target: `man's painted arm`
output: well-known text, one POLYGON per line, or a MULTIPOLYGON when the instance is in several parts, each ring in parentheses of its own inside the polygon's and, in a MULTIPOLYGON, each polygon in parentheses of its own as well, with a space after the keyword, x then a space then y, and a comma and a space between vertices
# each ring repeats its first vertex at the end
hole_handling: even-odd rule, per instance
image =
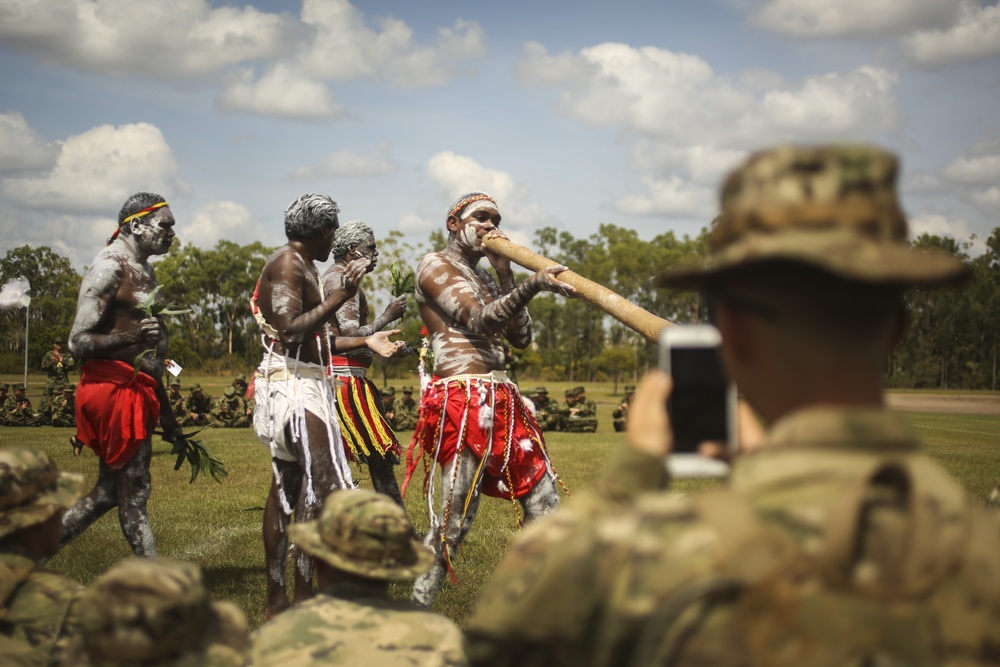
MULTIPOLYGON (((101 358, 108 357, 120 350, 135 344, 143 339, 143 327, 137 327, 124 331, 106 334, 102 331, 111 315, 114 299, 122 283, 124 269, 120 264, 104 260, 99 270, 91 270, 85 277, 82 284, 76 315, 69 339, 69 345, 72 352, 84 358, 101 358)), ((143 320, 141 324, 145 325, 148 320, 143 320)))
POLYGON ((474 333, 485 336, 501 333, 510 322, 541 289, 530 279, 489 303, 484 303, 478 286, 471 283, 467 276, 451 263, 436 256, 428 256, 419 264, 417 280, 422 293, 431 300, 449 317, 474 333))

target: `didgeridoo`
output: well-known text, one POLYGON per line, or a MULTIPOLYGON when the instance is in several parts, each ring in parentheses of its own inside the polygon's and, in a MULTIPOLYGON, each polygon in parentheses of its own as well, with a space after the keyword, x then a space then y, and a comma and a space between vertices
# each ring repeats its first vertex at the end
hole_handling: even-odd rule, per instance
MULTIPOLYGON (((658 343, 660 331, 672 323, 643 309, 611 290, 572 271, 568 270, 558 274, 557 279, 576 288, 579 296, 653 343, 658 343)), ((536 272, 558 264, 558 263, 504 238, 486 236, 483 240, 483 246, 501 256, 525 268, 536 272)))

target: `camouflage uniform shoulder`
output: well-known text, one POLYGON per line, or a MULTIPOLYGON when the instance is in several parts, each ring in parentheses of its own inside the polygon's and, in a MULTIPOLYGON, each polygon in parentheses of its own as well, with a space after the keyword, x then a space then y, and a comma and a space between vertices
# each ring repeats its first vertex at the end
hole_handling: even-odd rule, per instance
POLYGON ((366 602, 338 599, 326 594, 320 595, 279 615, 259 628, 253 635, 253 663, 262 665, 279 664, 352 665, 415 665, 458 666, 466 665, 461 632, 453 622, 443 616, 417 608, 408 602, 378 599, 366 602))
POLYGON ((58 572, 36 567, 25 572, 23 559, 16 561, 9 554, 0 559, 0 588, 5 590, 7 599, 3 611, 4 624, 12 630, 11 638, 25 642, 41 655, 48 657, 44 664, 54 664, 80 629, 79 600, 85 588, 76 581, 58 572))

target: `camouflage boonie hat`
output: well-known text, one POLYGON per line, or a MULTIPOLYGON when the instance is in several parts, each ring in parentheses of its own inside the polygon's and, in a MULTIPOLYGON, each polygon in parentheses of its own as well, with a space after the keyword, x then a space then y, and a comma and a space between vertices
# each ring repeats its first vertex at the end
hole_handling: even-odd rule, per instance
POLYGON ((633 393, 635 390, 635 385, 631 384, 627 384, 629 385, 625 385, 624 390, 626 394, 629 393, 633 393))
POLYGON ((394 396, 395 392, 395 391, 394 387, 389 386, 391 387, 386 387, 381 389, 381 395, 386 396, 394 396))
POLYGON ((429 570, 434 561, 434 555, 418 540, 413 538, 413 527, 402 508, 385 495, 364 489, 337 490, 327 498, 320 518, 316 521, 294 524, 288 526, 288 535, 302 550, 336 568, 351 573, 375 579, 396 580, 413 579, 429 570))
POLYGON ((406 386, 402 388, 402 393, 405 394, 412 394, 414 390, 412 386, 406 386))
POLYGON ((26 386, 22 383, 17 383, 12 386, 14 391, 20 390, 22 391, 26 391, 26 386))
POLYGON ((574 394, 578 394, 583 393, 586 391, 584 386, 578 386, 573 388, 573 390, 574 394))
POLYGON ((72 394, 75 393, 76 388, 76 384, 69 384, 65 386, 64 386, 62 390, 64 393, 68 393, 72 394))
POLYGON ((63 345, 65 344, 65 340, 61 338, 56 338, 58 339, 53 340, 53 345, 63 345))
POLYGON ((76 474, 60 472, 48 454, 43 451, 27 448, 5 447, 0 449, 0 538, 26 527, 44 522, 60 510, 70 508, 82 494, 84 487, 84 477, 76 474))
POLYGON ((544 386, 540 386, 535 389, 535 394, 547 394, 548 390, 544 386))
POLYGON ((248 384, 247 383, 246 376, 243 374, 237 374, 234 378, 233 383, 240 383, 244 385, 248 384))
POLYGON ((725 180, 721 194, 721 215, 716 219, 708 240, 712 253, 704 262, 669 269, 656 276, 654 284, 661 287, 697 288, 728 271, 766 262, 785 261, 807 265, 826 271, 844 279, 870 283, 927 285, 963 279, 970 270, 961 261, 944 253, 916 250, 907 245, 908 226, 896 192, 898 162, 895 155, 869 145, 829 145, 825 146, 783 146, 753 154, 725 180))
POLYGON ((10 389, 10 387, 9 383, 0 383, 0 389, 6 391, 10 389))
POLYGON ((229 603, 212 603, 204 586, 200 569, 192 563, 163 559, 129 558, 112 567, 81 598, 78 605, 81 621, 79 640, 82 650, 78 652, 93 665, 184 665, 214 667, 227 667, 247 664, 250 645, 246 618, 238 608, 229 603))
POLYGON ((236 389, 231 385, 227 385, 224 389, 223 393, 226 398, 232 398, 236 396, 236 389))
POLYGON ((173 387, 175 386, 180 387, 181 384, 178 378, 174 377, 169 382, 169 387, 173 387))
POLYGON ((190 387, 189 390, 192 393, 202 391, 202 388, 200 384, 195 384, 190 387))
POLYGON ((566 389, 564 393, 565 397, 571 397, 575 396, 577 392, 572 388, 568 388, 570 389, 566 389))

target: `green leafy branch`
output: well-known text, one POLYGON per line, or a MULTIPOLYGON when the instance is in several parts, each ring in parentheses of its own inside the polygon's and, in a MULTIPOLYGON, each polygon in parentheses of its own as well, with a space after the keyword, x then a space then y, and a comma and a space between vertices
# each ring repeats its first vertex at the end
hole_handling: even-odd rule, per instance
MULTIPOLYGON (((182 308, 173 304, 163 302, 156 298, 158 293, 162 286, 157 285, 137 307, 145 314, 147 319, 161 316, 176 315, 192 312, 190 308, 182 308)), ((155 348, 148 348, 137 355, 133 363, 134 370, 133 379, 138 375, 141 363, 144 357, 148 355, 155 355, 156 351, 155 348)))
POLYGON ((404 275, 399 267, 399 263, 389 264, 389 269, 392 286, 391 287, 391 293, 394 298, 406 294, 412 294, 415 290, 415 275, 412 270, 404 275))
MULTIPOLYGON (((194 438, 201 430, 188 434, 180 434, 174 441, 171 453, 177 456, 174 468, 175 471, 180 469, 185 459, 189 462, 191 469, 191 478, 189 483, 194 483, 200 473, 206 477, 210 477, 218 483, 221 483, 223 478, 227 477, 228 473, 223 462, 211 454, 201 441, 194 438)), ((155 433, 162 436, 160 432, 155 433)))

